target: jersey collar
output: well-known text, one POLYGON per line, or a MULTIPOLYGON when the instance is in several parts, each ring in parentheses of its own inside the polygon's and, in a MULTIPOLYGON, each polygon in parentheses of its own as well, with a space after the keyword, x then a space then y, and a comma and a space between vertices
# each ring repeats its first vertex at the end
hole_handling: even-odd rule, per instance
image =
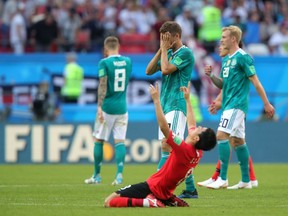
POLYGON ((111 55, 106 58, 115 57, 120 57, 122 55, 118 54, 116 55, 111 55))
POLYGON ((178 51, 185 47, 187 46, 183 45, 174 52, 172 50, 172 55, 174 55, 178 52, 180 52, 178 51))
POLYGON ((229 55, 229 58, 233 57, 235 54, 241 50, 241 48, 237 49, 232 55, 229 55))

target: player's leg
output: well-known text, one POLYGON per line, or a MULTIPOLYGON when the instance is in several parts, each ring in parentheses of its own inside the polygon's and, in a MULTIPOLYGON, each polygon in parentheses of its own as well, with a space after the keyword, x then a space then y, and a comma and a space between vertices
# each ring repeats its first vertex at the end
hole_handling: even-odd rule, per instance
POLYGON ((234 121, 235 113, 233 109, 231 110, 225 110, 222 114, 217 133, 218 152, 220 163, 220 171, 219 176, 216 181, 213 182, 207 185, 206 186, 213 189, 226 188, 228 185, 228 180, 227 176, 228 168, 231 152, 230 147, 229 136, 232 130, 233 122, 234 121))
MULTIPOLYGON (((217 179, 220 174, 220 161, 219 159, 216 165, 215 171, 211 177, 212 178, 210 178, 206 180, 201 182, 197 182, 198 187, 199 186, 203 186, 204 187, 213 182, 217 180, 217 179)), ((250 179, 252 187, 258 187, 258 183, 259 184, 255 174, 252 157, 250 155, 249 160, 249 171, 250 179)), ((232 157, 232 154, 231 155, 232 157)))
MULTIPOLYGON (((166 114, 165 113, 165 117, 169 126, 170 129, 178 136, 183 139, 186 126, 186 117, 183 112, 179 111, 172 111, 166 114)), ((171 148, 163 143, 161 143, 161 150, 162 148, 161 156, 160 160, 158 164, 157 170, 161 169, 161 168, 164 164, 168 158, 170 153, 171 148)), ((160 129, 160 127, 158 133, 158 138, 159 140, 163 140, 164 136, 160 129)))
POLYGON ((236 114, 233 126, 233 129, 230 135, 231 136, 230 140, 231 144, 234 148, 238 159, 241 171, 241 181, 237 184, 231 187, 228 187, 228 189, 252 188, 251 181, 250 183, 249 168, 249 151, 245 141, 245 113, 239 109, 235 109, 236 114))
POLYGON ((113 130, 114 139, 115 147, 115 154, 117 169, 115 177, 115 179, 112 183, 112 185, 115 185, 122 184, 123 180, 123 170, 125 161, 126 151, 126 147, 124 142, 125 142, 128 124, 128 113, 123 114, 125 115, 117 115, 117 116, 113 130))
POLYGON ((165 207, 165 206, 161 201, 157 199, 152 195, 148 185, 145 181, 141 183, 136 184, 132 185, 129 185, 120 189, 108 196, 105 200, 104 206, 107 207, 165 207))
POLYGON ((112 117, 104 112, 103 111, 104 121, 105 122, 100 122, 98 118, 96 120, 94 127, 93 135, 94 139, 94 172, 91 178, 85 180, 86 185, 87 184, 94 184, 101 183, 101 175, 100 175, 103 158, 103 144, 104 140, 108 141, 111 132, 111 128, 113 124, 113 118, 109 118, 112 117))
MULTIPOLYGON (((241 181, 237 184, 227 188, 230 189, 251 189, 252 187, 249 174, 249 151, 247 146, 246 143, 242 143, 244 144, 236 144, 235 149, 236 153, 239 163, 241 171, 241 181)), ((235 137, 234 140, 233 142, 235 142, 235 137)))
MULTIPOLYGON (((218 178, 220 174, 221 168, 221 161, 219 160, 218 159, 215 170, 214 172, 210 178, 201 182, 197 182, 197 185, 200 186, 206 187, 208 185, 216 181, 218 178)), ((230 161, 231 159, 232 155, 231 153, 231 149, 230 151, 230 161)))
POLYGON ((194 179, 194 175, 192 174, 188 176, 185 181, 185 185, 186 187, 178 197, 182 199, 185 198, 198 198, 198 194, 197 190, 195 186, 194 179))
POLYGON ((249 161, 249 171, 250 179, 252 187, 258 187, 258 181, 255 174, 253 163, 251 155, 250 154, 249 161))
POLYGON ((218 162, 217 162, 215 171, 212 176, 212 177, 209 178, 209 179, 199 182, 197 182, 197 185, 200 186, 206 187, 208 185, 216 181, 218 177, 220 174, 221 163, 219 159, 218 162))

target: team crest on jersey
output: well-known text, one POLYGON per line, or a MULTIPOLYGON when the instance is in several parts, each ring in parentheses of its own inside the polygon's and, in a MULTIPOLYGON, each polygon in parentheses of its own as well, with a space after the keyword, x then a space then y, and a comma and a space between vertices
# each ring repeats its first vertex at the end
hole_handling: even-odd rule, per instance
POLYGON ((227 62, 226 66, 229 66, 231 62, 230 58, 227 62))
POLYGON ((176 65, 180 65, 183 61, 180 57, 176 57, 174 61, 174 62, 176 65))
POLYGON ((236 59, 233 59, 231 63, 231 66, 235 66, 237 63, 236 59))

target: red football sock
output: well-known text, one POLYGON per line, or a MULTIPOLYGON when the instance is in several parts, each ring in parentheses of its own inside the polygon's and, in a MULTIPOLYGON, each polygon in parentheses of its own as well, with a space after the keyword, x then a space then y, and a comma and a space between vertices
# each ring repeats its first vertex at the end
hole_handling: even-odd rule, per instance
POLYGON ((143 199, 130 198, 126 197, 116 197, 112 199, 109 204, 110 207, 143 207, 143 199))
POLYGON ((251 155, 249 158, 249 170, 250 180, 252 181, 256 180, 256 178, 255 174, 252 160, 251 155))
POLYGON ((220 165, 220 160, 218 160, 216 167, 216 169, 213 175, 212 174, 212 179, 214 180, 218 180, 217 179, 220 174, 220 169, 221 163, 220 165))

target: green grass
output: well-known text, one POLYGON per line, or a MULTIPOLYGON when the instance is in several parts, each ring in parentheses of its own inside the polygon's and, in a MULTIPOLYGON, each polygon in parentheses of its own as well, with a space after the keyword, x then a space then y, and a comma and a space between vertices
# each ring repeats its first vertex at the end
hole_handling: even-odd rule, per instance
MULTIPOLYGON (((186 200, 190 203, 190 208, 168 208, 160 209, 138 208, 124 208, 120 209, 103 207, 103 202, 106 196, 107 196, 119 187, 110 186, 114 176, 115 166, 105 164, 102 169, 102 177, 103 183, 99 185, 86 185, 83 183, 84 179, 90 176, 93 168, 92 165, 0 165, 0 216, 41 215, 57 215, 66 216, 79 215, 83 216, 87 215, 111 216, 109 215, 122 216, 147 215, 151 216, 172 215, 188 216, 199 215, 229 215, 234 216, 239 215, 243 216, 270 215, 288 215, 288 164, 255 164, 255 170, 259 183, 259 187, 251 190, 212 190, 197 187, 199 194, 199 199, 194 199, 186 200)), ((124 186, 126 185, 140 182, 144 180, 155 171, 157 165, 126 165, 124 176, 124 186)), ((211 175, 214 170, 214 165, 200 164, 195 171, 195 182, 207 179, 211 175)), ((229 181, 230 185, 237 183, 240 179, 240 173, 238 165, 234 164, 229 167, 229 181)), ((185 187, 183 183, 176 191, 176 195, 185 187)))

